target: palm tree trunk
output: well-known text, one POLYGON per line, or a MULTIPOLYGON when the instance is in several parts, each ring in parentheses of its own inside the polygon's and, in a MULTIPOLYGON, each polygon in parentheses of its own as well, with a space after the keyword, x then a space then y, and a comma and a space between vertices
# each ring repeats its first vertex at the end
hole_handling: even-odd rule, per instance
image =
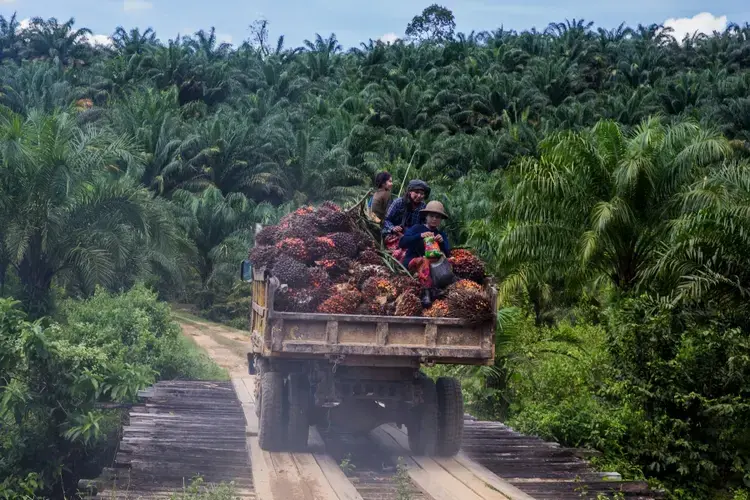
POLYGON ((22 288, 21 297, 22 304, 30 319, 37 319, 46 315, 52 311, 53 307, 51 292, 51 285, 54 272, 48 267, 46 262, 41 258, 35 259, 30 256, 42 254, 32 246, 17 267, 19 280, 22 288))
POLYGON ((7 270, 9 266, 9 262, 5 259, 0 259, 0 297, 3 297, 5 294, 5 288, 6 282, 7 270))

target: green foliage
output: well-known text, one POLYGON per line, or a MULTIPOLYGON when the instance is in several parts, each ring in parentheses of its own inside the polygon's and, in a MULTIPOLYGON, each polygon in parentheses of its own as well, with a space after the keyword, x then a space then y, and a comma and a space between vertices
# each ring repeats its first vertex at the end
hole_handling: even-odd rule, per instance
POLYGON ((618 383, 610 387, 610 394, 644 410, 643 425, 631 427, 628 453, 646 468, 675 484, 693 481, 696 477, 704 485, 747 484, 750 480, 750 463, 747 458, 750 447, 750 338, 744 329, 735 325, 723 315, 717 314, 710 317, 648 297, 626 300, 608 314, 608 329, 614 368, 618 374, 618 383))
POLYGON ((455 20, 452 12, 448 9, 440 5, 434 4, 423 10, 422 14, 414 17, 407 27, 405 33, 407 36, 416 40, 425 40, 437 42, 443 42, 451 39, 455 29, 455 20))
POLYGON ((120 416, 116 411, 99 409, 102 403, 118 403, 134 401, 138 390, 145 388, 159 378, 227 378, 225 374, 179 334, 179 326, 171 321, 168 305, 157 301, 155 294, 138 285, 127 293, 117 296, 100 289, 89 301, 67 301, 61 304, 61 323, 46 320, 28 321, 16 302, 0 298, 0 425, 0 476, 10 479, 1 484, 0 491, 21 494, 30 491, 68 493, 75 488, 77 475, 92 467, 111 435, 116 435, 120 416), (38 472, 38 477, 26 476, 31 471, 38 472))
POLYGON ((412 500, 412 495, 411 480, 408 473, 408 470, 403 457, 398 457, 396 471, 396 473, 393 478, 397 490, 396 495, 397 500, 412 500))
POLYGON ((170 495, 170 500, 238 500, 241 498, 235 491, 234 483, 223 483, 216 485, 210 484, 206 485, 201 477, 193 477, 185 488, 181 491, 170 495))

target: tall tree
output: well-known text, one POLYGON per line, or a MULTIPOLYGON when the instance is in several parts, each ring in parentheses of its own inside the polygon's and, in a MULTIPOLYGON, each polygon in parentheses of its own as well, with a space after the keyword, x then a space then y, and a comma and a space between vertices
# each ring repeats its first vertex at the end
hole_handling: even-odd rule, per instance
POLYGON ((437 4, 433 4, 423 10, 421 14, 414 17, 411 22, 407 25, 405 32, 406 36, 413 39, 421 41, 444 42, 452 39, 455 29, 455 19, 451 10, 437 4))

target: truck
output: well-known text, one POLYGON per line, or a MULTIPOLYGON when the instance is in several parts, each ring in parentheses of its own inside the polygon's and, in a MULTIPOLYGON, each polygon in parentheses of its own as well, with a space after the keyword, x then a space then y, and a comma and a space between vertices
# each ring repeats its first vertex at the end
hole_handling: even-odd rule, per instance
MULTIPOLYGON (((310 425, 353 433, 366 433, 387 422, 406 427, 410 449, 416 456, 454 456, 461 448, 464 420, 464 405, 460 381, 452 377, 440 377, 434 381, 421 370, 436 364, 493 365, 495 356, 495 317, 479 323, 466 319, 283 312, 274 309, 275 292, 285 285, 265 269, 247 269, 252 286, 252 301, 250 311, 251 351, 247 353, 249 374, 256 375, 255 396, 259 446, 266 451, 303 451, 307 445, 310 425)), ((494 305, 497 295, 494 284, 488 278, 483 285, 494 305)))

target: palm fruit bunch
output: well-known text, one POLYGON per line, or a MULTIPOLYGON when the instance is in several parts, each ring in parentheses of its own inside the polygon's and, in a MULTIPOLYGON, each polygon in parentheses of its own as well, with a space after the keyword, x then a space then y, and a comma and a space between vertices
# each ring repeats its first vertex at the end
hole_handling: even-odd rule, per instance
POLYGON ((368 302, 364 302, 358 306, 355 312, 358 314, 367 315, 378 315, 376 316, 388 315, 388 308, 387 304, 382 304, 373 300, 368 302))
POLYGON ((419 298, 415 293, 409 291, 402 294, 395 300, 395 316, 422 316, 422 304, 419 298))
POLYGON ((392 279, 392 283, 396 288, 398 296, 399 295, 411 292, 416 295, 420 295, 419 294, 421 287, 420 283, 414 278, 410 276, 404 275, 398 275, 392 279))
POLYGON ((299 312, 304 312, 311 313, 316 312, 320 304, 327 298, 327 294, 324 290, 316 288, 296 288, 298 289, 289 288, 283 293, 277 293, 274 304, 274 308, 280 311, 299 312))
POLYGON ((336 291, 318 307, 317 311, 321 313, 332 314, 354 314, 362 301, 362 294, 352 286, 351 288, 343 288, 336 291))
POLYGON ((329 233, 334 232, 347 231, 351 230, 352 225, 347 215, 339 207, 334 204, 328 204, 324 203, 315 214, 314 221, 315 226, 321 231, 329 233))
POLYGON ((306 262, 309 257, 306 246, 303 240, 299 238, 284 238, 277 243, 275 247, 278 251, 292 257, 301 262, 306 262))
POLYGON ((339 232, 328 234, 326 237, 334 243, 334 249, 337 254, 349 258, 356 257, 359 251, 356 238, 352 233, 339 232))
POLYGON ((359 252, 363 252, 366 250, 375 250, 376 246, 372 236, 360 230, 355 230, 352 234, 354 235, 358 248, 359 252))
POLYGON ((371 264, 367 265, 355 264, 352 269, 352 277, 357 286, 362 287, 369 278, 376 277, 380 277, 387 278, 391 276, 388 270, 385 266, 371 264))
POLYGON ((309 255, 314 260, 319 260, 331 255, 335 250, 335 244, 333 240, 327 237, 314 237, 308 239, 306 244, 309 255))
POLYGON ((303 263, 283 253, 276 258, 272 270, 272 274, 279 279, 280 282, 294 288, 303 288, 309 285, 310 281, 310 273, 308 267, 303 263))
POLYGON ((452 251, 449 260, 452 265, 454 274, 461 279, 466 279, 474 281, 478 283, 482 283, 486 276, 484 263, 470 251, 463 249, 457 249, 452 251))
POLYGON ((349 271, 351 264, 351 260, 346 258, 330 258, 316 261, 315 264, 325 269, 331 279, 335 281, 343 276, 348 276, 349 271))
POLYGON ((371 249, 364 249, 357 258, 357 262, 364 265, 382 265, 382 259, 375 250, 371 249))
POLYGON ((456 289, 448 293, 445 300, 451 313, 450 316, 469 320, 473 323, 481 323, 492 318, 493 312, 493 306, 489 296, 481 291, 465 289, 456 289))
POLYGON ((294 238, 305 239, 317 234, 315 227, 311 221, 310 222, 306 216, 295 216, 283 222, 279 223, 277 241, 286 238, 294 238))
POLYGON ((275 244, 278 240, 279 226, 264 226, 255 236, 255 244, 263 246, 271 246, 275 244))
POLYGON ((441 299, 433 302, 429 308, 423 312, 424 317, 438 318, 447 317, 451 316, 451 311, 449 305, 446 300, 441 299))
POLYGON ((396 298, 397 294, 396 288, 388 278, 370 277, 362 286, 362 292, 364 296, 373 299, 381 297, 385 298, 385 302, 396 298))
POLYGON ((249 253, 249 259, 255 268, 271 268, 273 265, 278 252, 274 246, 259 245, 254 247, 253 247, 249 253))
POLYGON ((462 279, 447 287, 447 291, 449 294, 454 291, 463 290, 478 292, 482 292, 482 286, 476 282, 471 280, 466 279, 462 279))
POLYGON ((321 267, 313 267, 309 269, 310 281, 310 285, 314 288, 323 290, 328 291, 333 285, 327 271, 321 267))

